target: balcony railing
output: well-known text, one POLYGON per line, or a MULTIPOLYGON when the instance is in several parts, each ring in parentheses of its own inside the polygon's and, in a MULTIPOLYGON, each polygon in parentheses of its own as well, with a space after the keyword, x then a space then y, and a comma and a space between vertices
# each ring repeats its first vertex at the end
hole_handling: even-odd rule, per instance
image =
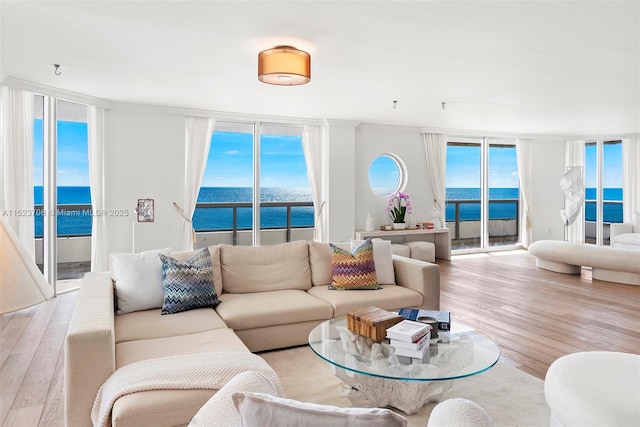
MULTIPOLYGON (((202 228, 196 229, 196 232, 209 232, 232 231, 232 236, 233 244, 236 245, 238 241, 238 231, 246 230, 250 230, 252 227, 240 227, 238 224, 238 209, 251 209, 254 205, 250 202, 202 202, 196 204, 196 209, 232 209, 232 227, 224 227, 202 228)), ((291 242, 291 230, 298 228, 314 228, 314 223, 292 226, 292 208, 299 207, 313 207, 313 202, 260 202, 261 214, 265 208, 286 208, 286 223, 284 227, 280 225, 265 226, 261 226, 261 230, 269 230, 286 229, 286 242, 291 242)))
MULTIPOLYGON (((516 236, 496 236, 498 237, 515 238, 517 242, 520 219, 519 216, 519 199, 491 199, 489 202, 489 221, 496 220, 515 220, 516 224, 516 236), (515 204, 515 211, 513 215, 506 216, 492 215, 491 208, 494 204, 515 204)), ((479 211, 477 217, 462 219, 461 216, 461 206, 474 204, 480 206, 482 200, 476 199, 454 199, 450 200, 446 200, 446 205, 453 205, 455 214, 454 219, 455 229, 452 241, 464 240, 467 237, 460 234, 461 226, 460 228, 461 222, 470 221, 480 221, 479 211)), ((447 222, 451 222, 449 218, 446 218, 447 222)))

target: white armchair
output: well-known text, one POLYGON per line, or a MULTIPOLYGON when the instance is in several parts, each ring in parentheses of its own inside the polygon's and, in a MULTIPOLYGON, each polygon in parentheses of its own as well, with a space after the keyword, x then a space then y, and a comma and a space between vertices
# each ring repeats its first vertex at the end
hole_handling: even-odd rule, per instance
POLYGON ((640 250, 640 213, 634 213, 633 218, 633 222, 629 223, 613 223, 610 227, 610 246, 617 248, 637 250, 640 250))

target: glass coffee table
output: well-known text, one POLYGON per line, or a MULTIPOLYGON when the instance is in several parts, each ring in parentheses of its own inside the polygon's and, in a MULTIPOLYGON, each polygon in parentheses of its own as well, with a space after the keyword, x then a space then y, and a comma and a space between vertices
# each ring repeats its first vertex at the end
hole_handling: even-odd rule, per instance
POLYGON ((378 407, 392 406, 408 414, 416 413, 425 403, 438 401, 444 392, 454 384, 452 380, 476 375, 489 369, 497 363, 500 353, 498 347, 491 339, 479 333, 472 328, 459 323, 452 323, 450 332, 439 331, 438 342, 432 341, 426 356, 420 361, 395 355, 394 350, 386 340, 381 343, 376 343, 365 337, 353 333, 346 328, 346 316, 324 322, 313 329, 309 336, 309 344, 315 353, 334 367, 336 376, 349 385, 348 396, 356 405, 364 397, 378 407))

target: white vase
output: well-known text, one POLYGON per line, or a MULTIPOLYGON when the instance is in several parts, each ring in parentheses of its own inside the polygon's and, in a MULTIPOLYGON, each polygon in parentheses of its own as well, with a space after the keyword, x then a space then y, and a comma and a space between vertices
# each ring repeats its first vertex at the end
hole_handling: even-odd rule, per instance
POLYGON ((393 229, 396 230, 404 230, 406 227, 406 223, 402 222, 403 223, 398 223, 394 222, 393 225, 393 229))

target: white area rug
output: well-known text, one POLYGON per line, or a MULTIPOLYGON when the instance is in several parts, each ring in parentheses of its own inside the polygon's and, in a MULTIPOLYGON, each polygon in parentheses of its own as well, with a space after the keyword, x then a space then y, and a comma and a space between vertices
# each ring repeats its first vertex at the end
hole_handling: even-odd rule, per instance
MULTIPOLYGON (((529 426, 536 427, 549 425, 549 410, 544 399, 543 388, 543 381, 507 365, 499 362, 493 368, 479 375, 454 381, 453 387, 445 393, 444 398, 461 397, 469 399, 483 407, 492 418, 497 426, 529 426)), ((281 378, 286 396, 293 399, 309 402, 345 407, 352 406, 350 400, 340 395, 343 383, 333 375, 330 364, 320 358, 308 347, 298 347, 291 349, 261 353, 260 355, 271 365, 281 378)), ((421 427, 426 426, 429 415, 436 403, 425 405, 417 414, 408 415, 396 410, 400 414, 409 420, 410 426, 421 427)))

